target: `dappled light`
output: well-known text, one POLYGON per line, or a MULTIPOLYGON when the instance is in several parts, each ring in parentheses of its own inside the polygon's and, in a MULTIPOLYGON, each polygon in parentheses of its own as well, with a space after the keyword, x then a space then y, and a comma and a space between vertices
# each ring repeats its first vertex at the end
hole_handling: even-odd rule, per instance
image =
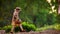
POLYGON ((49 3, 51 3, 51 0, 45 0, 49 3))
POLYGON ((47 30, 52 30, 50 31, 54 30, 54 31, 56 30, 60 30, 60 4, 59 0, 58 2, 55 0, 0 0, 1 3, 0 4, 1 4, 0 9, 0 30, 5 30, 7 34, 8 33, 12 32, 11 33, 13 32, 17 33, 20 32, 18 33, 25 32, 39 32, 47 30))

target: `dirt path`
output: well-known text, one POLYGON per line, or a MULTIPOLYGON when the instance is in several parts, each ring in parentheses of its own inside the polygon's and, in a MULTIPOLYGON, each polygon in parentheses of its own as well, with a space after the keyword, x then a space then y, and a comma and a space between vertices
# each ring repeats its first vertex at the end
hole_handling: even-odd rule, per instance
MULTIPOLYGON (((60 31, 56 30, 44 30, 46 31, 36 32, 31 31, 29 32, 19 32, 13 34, 60 34, 60 31)), ((11 33, 7 33, 5 34, 9 34, 11 33)))
POLYGON ((44 30, 46 31, 38 32, 23 32, 13 33, 16 34, 60 34, 60 31, 56 30, 44 30))

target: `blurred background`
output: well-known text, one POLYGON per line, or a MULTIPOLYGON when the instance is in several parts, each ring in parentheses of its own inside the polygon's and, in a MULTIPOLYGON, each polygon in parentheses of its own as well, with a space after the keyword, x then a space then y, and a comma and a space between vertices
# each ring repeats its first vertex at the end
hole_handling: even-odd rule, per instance
MULTIPOLYGON (((21 7, 22 10, 19 14, 20 19, 25 23, 25 22, 31 24, 33 24, 36 28, 40 28, 46 26, 54 25, 55 27, 55 25, 60 23, 60 20, 58 20, 60 17, 57 12, 58 12, 58 1, 56 0, 0 0, 0 27, 2 28, 8 25, 11 25, 11 21, 14 10, 16 7, 21 7)), ((25 27, 25 26, 24 25, 24 27, 25 27)), ((28 27, 28 26, 27 25, 27 27, 28 27)))

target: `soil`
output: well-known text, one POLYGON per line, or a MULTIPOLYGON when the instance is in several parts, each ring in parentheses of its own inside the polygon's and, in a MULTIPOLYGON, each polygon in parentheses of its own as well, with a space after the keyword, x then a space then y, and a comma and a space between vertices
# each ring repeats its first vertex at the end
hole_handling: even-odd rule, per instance
MULTIPOLYGON (((46 31, 36 32, 32 31, 28 32, 22 32, 12 33, 15 34, 60 34, 60 30, 44 30, 46 31)), ((7 34, 12 34, 10 33, 4 33, 7 34)), ((1 33, 1 32, 0 31, 0 33, 1 33)))
POLYGON ((46 31, 36 32, 32 31, 28 32, 18 32, 14 34, 60 34, 60 31, 58 30, 44 30, 46 31))

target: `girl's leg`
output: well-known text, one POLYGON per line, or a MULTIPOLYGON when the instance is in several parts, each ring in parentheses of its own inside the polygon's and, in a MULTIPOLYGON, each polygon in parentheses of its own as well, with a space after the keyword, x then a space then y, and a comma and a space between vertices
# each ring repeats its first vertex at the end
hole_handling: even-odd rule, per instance
POLYGON ((21 29, 21 31, 25 31, 24 30, 22 26, 22 24, 19 25, 19 26, 21 29))

